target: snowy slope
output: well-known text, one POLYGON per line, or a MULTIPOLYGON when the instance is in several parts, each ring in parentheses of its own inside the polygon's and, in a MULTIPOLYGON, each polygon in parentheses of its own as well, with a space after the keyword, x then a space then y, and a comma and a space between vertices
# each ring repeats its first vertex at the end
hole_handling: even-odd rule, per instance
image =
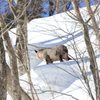
MULTIPOLYGON (((92 100, 88 94, 87 90, 86 89, 85 87, 84 89, 84 84, 85 84, 83 80, 77 80, 72 83, 74 84, 72 84, 67 88, 63 91, 62 90, 62 94, 59 93, 58 95, 55 95, 55 99, 51 98, 47 99, 48 100, 92 100)), ((92 80, 91 82, 91 86, 93 86, 92 80)))
MULTIPOLYGON (((83 36, 80 29, 79 24, 78 22, 74 20, 74 16, 67 12, 64 13, 55 15, 50 17, 44 18, 35 19, 29 22, 28 25, 28 40, 29 46, 28 44, 30 58, 31 70, 31 77, 34 85, 39 95, 40 100, 75 100, 76 97, 77 99, 78 100, 91 100, 84 85, 86 85, 85 84, 81 75, 81 73, 77 64, 75 60, 60 62, 58 61, 53 64, 50 64, 46 65, 45 61, 39 60, 36 58, 34 50, 36 49, 36 50, 47 47, 52 47, 56 45, 62 44, 68 47, 69 53, 72 57, 77 58, 76 60, 78 61, 80 66, 85 68, 87 71, 87 76, 90 77, 90 83, 94 92, 93 84, 91 76, 91 73, 88 66, 89 64, 89 59, 88 55, 86 51, 86 47, 83 38, 83 36), (77 51, 73 50, 76 48, 77 48, 77 51), (79 58, 83 57, 82 58, 82 59, 79 58), (61 91, 62 93, 62 94, 60 93, 61 91), (82 61, 83 59, 83 63, 82 61)), ((83 9, 80 9, 82 13, 82 16, 84 16, 84 20, 88 19, 89 16, 87 14, 86 8, 81 8, 83 9)), ((27 92, 28 92, 28 84, 22 81, 20 81, 20 83, 23 89, 27 92)), ((16 36, 10 32, 9 32, 12 42, 13 45, 15 45, 16 36)), ((95 38, 94 33, 93 35, 91 28, 89 31, 91 35, 91 38, 92 42, 96 41, 95 38)), ((96 54, 98 63, 99 65, 99 56, 100 56, 97 51, 97 47, 95 45, 94 47, 95 52, 96 54)), ((27 76, 26 74, 22 76, 19 78, 26 81, 27 80, 27 76)), ((11 30, 16 33, 16 28, 14 29, 11 30)), ((11 100, 9 96, 7 100, 11 100)), ((95 7, 94 5, 93 10, 95 7)))

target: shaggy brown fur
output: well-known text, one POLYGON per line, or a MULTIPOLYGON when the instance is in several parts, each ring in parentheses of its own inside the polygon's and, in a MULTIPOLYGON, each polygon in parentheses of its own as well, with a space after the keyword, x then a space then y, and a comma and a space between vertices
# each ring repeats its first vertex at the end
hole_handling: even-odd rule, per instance
POLYGON ((46 60, 46 62, 47 64, 52 63, 54 62, 52 61, 56 61, 60 60, 60 62, 63 62, 63 59, 67 60, 67 61, 71 59, 71 58, 68 57, 68 50, 66 46, 62 45, 58 45, 56 46, 51 48, 47 48, 36 51, 35 49, 36 55, 36 57, 39 59, 46 60))

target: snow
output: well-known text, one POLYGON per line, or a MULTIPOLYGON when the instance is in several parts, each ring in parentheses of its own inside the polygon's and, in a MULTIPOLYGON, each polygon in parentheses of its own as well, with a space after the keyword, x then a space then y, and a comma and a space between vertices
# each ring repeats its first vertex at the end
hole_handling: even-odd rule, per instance
MULTIPOLYGON (((36 90, 39 95, 39 99, 42 100, 87 100, 91 100, 91 99, 86 89, 86 87, 81 74, 79 67, 80 66, 81 66, 81 69, 85 68, 87 76, 90 80, 89 81, 94 94, 95 94, 93 85, 92 76, 89 67, 89 59, 88 55, 86 51, 86 47, 84 41, 83 36, 80 29, 79 24, 78 22, 73 19, 75 17, 70 14, 71 13, 65 12, 64 13, 58 14, 50 17, 42 18, 35 19, 29 22, 27 26, 28 26, 28 46, 30 58, 31 74, 31 78, 32 80, 36 90), (36 50, 47 47, 52 47, 58 45, 61 44, 62 44, 68 47, 69 53, 72 57, 76 58, 76 60, 73 60, 61 62, 57 61, 52 64, 48 64, 47 66, 46 62, 38 59, 36 57, 34 50, 36 50), (78 66, 77 62, 76 61, 78 61, 79 62, 79 66, 78 66)), ((28 83, 24 82, 27 81, 27 74, 24 74, 24 75, 20 77, 20 83, 23 89, 24 89, 27 93, 29 88, 28 83)), ((11 32, 9 32, 13 46, 15 46, 16 36, 16 35, 11 32)), ((97 47, 95 45, 94 48, 97 58, 98 64, 99 66, 99 56, 100 56, 97 51, 97 47)), ((80 11, 82 12, 82 16, 87 16, 86 15, 87 13, 86 8, 81 8, 80 11)), ((96 41, 91 29, 89 31, 91 35, 91 38, 92 42, 96 41)), ((7 100, 12 100, 8 93, 7 95, 7 100)), ((16 28, 10 30, 16 33, 16 28)), ((84 18, 84 20, 88 19, 89 16, 85 17, 84 18)), ((93 8, 94 9, 95 5, 93 8)))
MULTIPOLYGON (((85 84, 84 81, 80 80, 77 80, 72 83, 74 84, 71 84, 68 88, 63 91, 62 90, 62 95, 60 94, 55 96, 55 99, 51 98, 46 100, 91 100, 91 99, 88 94, 86 90, 87 89, 85 89, 83 84, 85 84), (83 83, 82 84, 82 82, 83 82, 83 83)), ((91 83, 91 85, 92 85, 92 84, 91 83)))

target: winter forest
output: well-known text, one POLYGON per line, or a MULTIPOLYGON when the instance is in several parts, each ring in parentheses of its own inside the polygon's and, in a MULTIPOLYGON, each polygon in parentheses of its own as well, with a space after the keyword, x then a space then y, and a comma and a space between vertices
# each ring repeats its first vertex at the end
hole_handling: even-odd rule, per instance
POLYGON ((100 74, 99 76, 100 70, 100 0, 0 0, 0 100, 100 100, 100 74), (52 60, 56 58, 58 60, 52 60))

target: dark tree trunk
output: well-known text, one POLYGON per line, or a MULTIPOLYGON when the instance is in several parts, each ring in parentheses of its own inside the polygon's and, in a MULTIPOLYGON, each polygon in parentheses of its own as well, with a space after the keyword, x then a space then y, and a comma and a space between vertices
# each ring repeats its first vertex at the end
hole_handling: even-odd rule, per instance
POLYGON ((49 16, 52 16, 53 15, 55 10, 54 7, 54 2, 50 0, 49 1, 49 16))
MULTIPOLYGON (((7 80, 6 67, 5 54, 4 45, 3 44, 3 40, 1 36, 1 31, 0 34, 0 100, 6 100, 6 97, 7 93, 6 95, 7 91, 7 80)), ((2 25, 0 28, 0 32, 2 27, 2 25)), ((1 17, 0 20, 1 22, 1 17)))

